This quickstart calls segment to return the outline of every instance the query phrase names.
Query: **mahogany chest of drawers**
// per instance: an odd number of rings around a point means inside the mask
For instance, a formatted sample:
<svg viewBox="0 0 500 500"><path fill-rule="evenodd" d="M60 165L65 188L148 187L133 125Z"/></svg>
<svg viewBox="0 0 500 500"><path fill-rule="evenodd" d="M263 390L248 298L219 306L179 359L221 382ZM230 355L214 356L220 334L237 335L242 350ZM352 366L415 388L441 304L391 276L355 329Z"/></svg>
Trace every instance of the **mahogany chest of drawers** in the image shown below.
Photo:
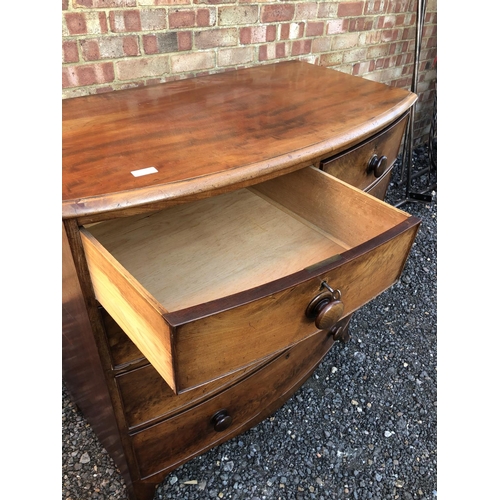
<svg viewBox="0 0 500 500"><path fill-rule="evenodd" d="M280 407L307 379L336 340L347 340L350 315L398 280L415 237L420 220L382 202L415 95L406 91L301 62L284 62L154 86L63 101L63 376L69 391L124 476L131 499L150 500L157 486L172 469L256 424Z"/></svg>

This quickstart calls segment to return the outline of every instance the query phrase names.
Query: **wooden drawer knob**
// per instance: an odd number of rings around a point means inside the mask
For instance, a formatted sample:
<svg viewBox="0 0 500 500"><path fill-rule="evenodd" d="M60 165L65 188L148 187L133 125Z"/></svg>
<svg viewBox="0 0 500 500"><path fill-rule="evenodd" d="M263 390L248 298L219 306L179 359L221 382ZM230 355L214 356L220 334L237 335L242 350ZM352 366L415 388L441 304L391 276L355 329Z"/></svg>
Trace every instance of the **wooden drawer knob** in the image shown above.
<svg viewBox="0 0 500 500"><path fill-rule="evenodd" d="M342 316L344 309L343 303L340 299L340 293L337 289L333 291L327 290L321 292L315 297L310 302L306 309L306 316L310 318L314 318L316 327L321 330L331 329L339 321Z"/></svg>
<svg viewBox="0 0 500 500"><path fill-rule="evenodd" d="M224 409L219 411L212 417L211 421L213 424L215 432L222 432L226 430L232 423L232 417L228 414L227 410Z"/></svg>
<svg viewBox="0 0 500 500"><path fill-rule="evenodd" d="M387 167L387 157L385 156L381 156L380 158L376 155L374 155L371 159L368 166L368 172L374 171L373 172L375 177L377 178L381 176L385 171Z"/></svg>

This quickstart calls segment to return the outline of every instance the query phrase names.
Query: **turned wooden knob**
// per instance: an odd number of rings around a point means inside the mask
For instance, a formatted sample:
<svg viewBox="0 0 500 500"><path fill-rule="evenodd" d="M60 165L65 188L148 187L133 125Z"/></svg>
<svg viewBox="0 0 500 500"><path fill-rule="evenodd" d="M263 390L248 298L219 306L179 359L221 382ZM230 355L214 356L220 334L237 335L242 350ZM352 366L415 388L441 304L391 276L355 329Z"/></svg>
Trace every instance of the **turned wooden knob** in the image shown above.
<svg viewBox="0 0 500 500"><path fill-rule="evenodd" d="M368 172L373 171L375 177L377 178L381 176L383 174L387 167L387 157L385 156L381 156L380 158L376 155L374 155L371 159L368 166Z"/></svg>
<svg viewBox="0 0 500 500"><path fill-rule="evenodd" d="M335 300L324 306L316 318L315 323L318 329L323 330L331 329L341 318L344 310L344 306L341 300Z"/></svg>
<svg viewBox="0 0 500 500"><path fill-rule="evenodd" d="M222 432L228 428L232 423L232 417L228 413L226 409L218 411L212 418L211 421L213 424L215 432Z"/></svg>
<svg viewBox="0 0 500 500"><path fill-rule="evenodd" d="M340 293L338 290L332 291L326 290L321 292L315 297L310 302L306 309L306 316L310 318L314 318L316 327L321 330L330 330L339 321L343 314L344 308L343 302L340 299Z"/></svg>

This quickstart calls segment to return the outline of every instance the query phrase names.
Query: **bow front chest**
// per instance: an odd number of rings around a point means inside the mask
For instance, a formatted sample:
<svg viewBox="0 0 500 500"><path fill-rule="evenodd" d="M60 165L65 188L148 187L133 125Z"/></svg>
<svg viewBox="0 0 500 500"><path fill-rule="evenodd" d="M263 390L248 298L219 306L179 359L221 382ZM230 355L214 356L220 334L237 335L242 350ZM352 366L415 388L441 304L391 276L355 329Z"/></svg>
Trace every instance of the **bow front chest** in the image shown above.
<svg viewBox="0 0 500 500"><path fill-rule="evenodd" d="M349 320L354 311L392 285L400 276L421 221L382 201L416 95L410 92L302 62L283 62L159 85L63 100L63 377L69 391L124 476L131 500L152 500L156 486L171 471L192 458L252 427L278 409L308 378L336 340L347 341Z"/></svg>

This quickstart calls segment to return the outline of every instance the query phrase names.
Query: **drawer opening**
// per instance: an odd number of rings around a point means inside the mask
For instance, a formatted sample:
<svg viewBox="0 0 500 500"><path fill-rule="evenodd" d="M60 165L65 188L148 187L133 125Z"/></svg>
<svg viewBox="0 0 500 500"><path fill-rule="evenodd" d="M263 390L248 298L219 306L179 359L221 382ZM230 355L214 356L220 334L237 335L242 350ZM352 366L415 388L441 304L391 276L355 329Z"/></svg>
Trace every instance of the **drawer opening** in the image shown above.
<svg viewBox="0 0 500 500"><path fill-rule="evenodd" d="M342 291L345 314L349 314L393 283L400 273L416 232L416 222L409 215L314 167L308 167L250 187L176 206L160 211L107 221L81 228L82 241L96 298L166 381L176 394L224 376L283 350L315 333L318 327L305 314L306 307L317 292L320 276L329 276Z"/></svg>
<svg viewBox="0 0 500 500"><path fill-rule="evenodd" d="M317 169L310 167L255 186L177 206L153 213L108 221L83 229L88 238L107 252L169 313L221 298L259 286L294 273L344 252L374 237L405 219L407 215Z"/></svg>

